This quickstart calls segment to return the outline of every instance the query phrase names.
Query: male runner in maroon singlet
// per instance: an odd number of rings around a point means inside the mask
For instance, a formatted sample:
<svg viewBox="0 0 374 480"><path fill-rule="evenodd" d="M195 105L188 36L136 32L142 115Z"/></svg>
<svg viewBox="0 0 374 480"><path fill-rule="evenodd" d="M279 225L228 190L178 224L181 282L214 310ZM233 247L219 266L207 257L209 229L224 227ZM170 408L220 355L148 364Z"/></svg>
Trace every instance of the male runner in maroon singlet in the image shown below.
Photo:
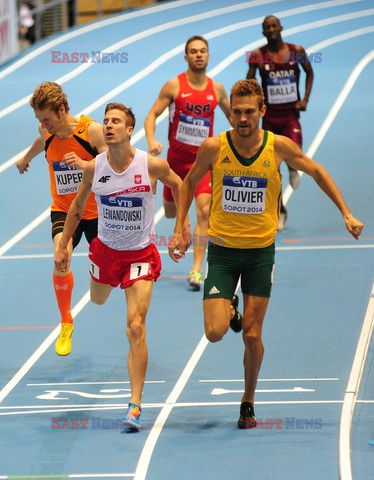
<svg viewBox="0 0 374 480"><path fill-rule="evenodd" d="M267 109L262 122L262 128L277 134L286 136L302 147L302 129L299 119L301 111L305 111L308 102L312 87L314 75L312 67L304 48L300 46L284 42L281 35L283 28L278 18L274 16L266 16L263 22L263 35L266 37L268 44L251 53L249 60L249 69L247 75L247 79L255 78L257 69L260 73ZM301 181L298 172L289 167L289 180L292 188L296 189ZM299 92L300 69L299 63L306 73L305 90L304 96L301 100ZM287 211L282 201L278 230L284 230L287 215Z"/></svg>

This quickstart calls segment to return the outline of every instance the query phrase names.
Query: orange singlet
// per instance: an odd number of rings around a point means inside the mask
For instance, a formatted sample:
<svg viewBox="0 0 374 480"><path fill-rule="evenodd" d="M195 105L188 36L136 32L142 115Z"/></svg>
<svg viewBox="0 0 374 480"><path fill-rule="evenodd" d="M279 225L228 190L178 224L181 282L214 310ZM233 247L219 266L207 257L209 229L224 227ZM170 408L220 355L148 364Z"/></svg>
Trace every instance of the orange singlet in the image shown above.
<svg viewBox="0 0 374 480"><path fill-rule="evenodd" d="M75 197L82 179L83 171L75 168L70 168L62 160L64 154L73 152L82 159L88 161L92 160L99 152L89 144L88 131L89 124L93 121L89 117L82 115L73 134L69 137L65 139L61 139L46 132L45 143L45 154L48 164L50 179L50 187L52 199L51 211L59 211L67 213L71 204ZM88 220L97 218L97 208L95 198L93 193L91 193L87 202L82 218Z"/></svg>

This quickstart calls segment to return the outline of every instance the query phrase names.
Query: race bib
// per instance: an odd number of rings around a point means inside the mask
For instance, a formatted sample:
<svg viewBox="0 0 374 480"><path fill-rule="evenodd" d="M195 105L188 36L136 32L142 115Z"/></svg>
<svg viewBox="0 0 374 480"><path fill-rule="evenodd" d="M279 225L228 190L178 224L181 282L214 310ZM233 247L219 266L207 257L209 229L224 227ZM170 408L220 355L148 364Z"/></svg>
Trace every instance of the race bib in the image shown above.
<svg viewBox="0 0 374 480"><path fill-rule="evenodd" d="M200 146L203 141L209 137L210 120L206 118L195 117L190 115L181 114L179 118L177 130L176 135L176 140L191 146Z"/></svg>
<svg viewBox="0 0 374 480"><path fill-rule="evenodd" d="M129 276L130 280L133 280L143 276L145 276L149 274L151 270L150 264L148 263L137 263L135 264L131 264L130 267L130 272Z"/></svg>
<svg viewBox="0 0 374 480"><path fill-rule="evenodd" d="M265 210L265 203L267 183L267 178L260 178L240 176L223 176L222 197L222 207L223 211L234 213L249 214L262 214Z"/></svg>
<svg viewBox="0 0 374 480"><path fill-rule="evenodd" d="M297 89L297 84L295 76L291 76L287 78L268 78L267 85L267 96L269 104L283 104L292 102L296 102L298 100Z"/></svg>
<svg viewBox="0 0 374 480"><path fill-rule="evenodd" d="M106 195L104 196L100 196L100 205L105 227L112 230L126 231L129 232L142 230L144 218L143 199L139 197L119 196L114 196Z"/></svg>
<svg viewBox="0 0 374 480"><path fill-rule="evenodd" d="M69 166L64 162L53 162L53 167L55 178L56 188L58 195L62 195L74 193L77 193L80 184L82 180L83 170L73 167L69 168Z"/></svg>
<svg viewBox="0 0 374 480"><path fill-rule="evenodd" d="M93 261L89 259L89 269L93 277L99 280L100 278L100 269Z"/></svg>

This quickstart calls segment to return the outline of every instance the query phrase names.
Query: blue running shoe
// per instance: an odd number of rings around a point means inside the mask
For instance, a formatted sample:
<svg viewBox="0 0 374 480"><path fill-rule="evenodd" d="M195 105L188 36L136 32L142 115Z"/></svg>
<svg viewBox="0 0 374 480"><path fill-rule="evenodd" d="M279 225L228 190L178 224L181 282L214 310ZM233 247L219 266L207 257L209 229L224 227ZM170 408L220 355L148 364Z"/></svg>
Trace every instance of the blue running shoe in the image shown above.
<svg viewBox="0 0 374 480"><path fill-rule="evenodd" d="M128 409L126 415L122 421L122 424L123 428L127 428L131 431L139 431L141 427L140 423L141 407L138 405L133 403L129 403Z"/></svg>

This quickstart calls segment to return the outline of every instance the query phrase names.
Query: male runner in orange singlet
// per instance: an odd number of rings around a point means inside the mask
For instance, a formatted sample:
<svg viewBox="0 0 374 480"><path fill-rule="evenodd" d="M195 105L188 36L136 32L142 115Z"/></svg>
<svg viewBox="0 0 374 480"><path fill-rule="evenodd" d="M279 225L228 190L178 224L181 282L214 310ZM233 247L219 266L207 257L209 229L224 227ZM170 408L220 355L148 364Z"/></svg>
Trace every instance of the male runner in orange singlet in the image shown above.
<svg viewBox="0 0 374 480"><path fill-rule="evenodd" d="M40 135L36 139L25 156L16 162L16 166L21 174L27 172L32 159L44 150L49 170L52 201L51 210L52 236L55 252L61 237L67 213L72 202L75 197L82 179L83 171L88 161L93 159L99 153L107 149L104 139L101 125L83 114L79 119L71 115L66 95L58 84L51 82L43 82L35 90L30 100L30 105L34 110L35 116L40 123L39 128ZM70 354L72 348L73 320L71 313L71 301L74 282L73 274L69 267L65 272L58 271L55 267L53 273L53 284L57 302L61 317L61 330L55 346L56 354L64 356ZM68 247L69 255L69 266L73 250L78 244L83 233L89 243L97 234L97 208L93 193L88 202L80 223Z"/></svg>

